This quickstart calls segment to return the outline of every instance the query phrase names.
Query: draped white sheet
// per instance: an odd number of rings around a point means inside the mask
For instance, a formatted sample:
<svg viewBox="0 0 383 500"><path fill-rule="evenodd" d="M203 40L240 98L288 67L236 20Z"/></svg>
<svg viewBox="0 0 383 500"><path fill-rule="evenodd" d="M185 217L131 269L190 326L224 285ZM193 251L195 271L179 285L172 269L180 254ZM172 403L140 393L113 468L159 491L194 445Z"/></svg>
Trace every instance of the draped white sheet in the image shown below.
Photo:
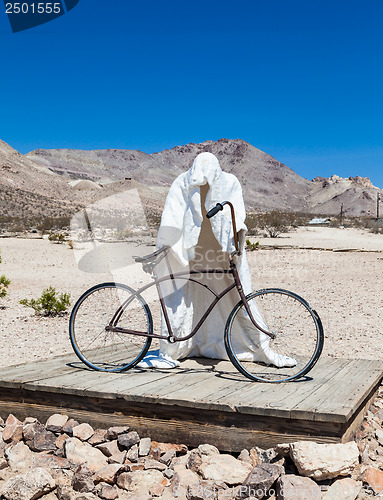
<svg viewBox="0 0 383 500"><path fill-rule="evenodd" d="M230 201L234 204L238 234L243 254L235 259L245 295L252 291L248 264L243 245L246 231L245 221L246 213L240 183L234 175L222 171L217 158L213 154L206 152L198 155L189 170L178 177L173 183L169 191L162 216L157 242L157 247L169 246L168 264L164 259L157 270L159 276L170 274L169 263L172 272L186 271L190 269L222 268L228 269L228 253L235 249L230 210L227 206L210 219L205 218L206 212L219 202ZM228 315L239 300L238 290L233 289L220 300L199 330L191 339L172 344L162 339L159 351L150 351L138 366L143 367L170 368L179 364L177 360L188 357L199 356L218 359L228 359L224 343L224 329ZM173 332L178 337L184 337L190 333L214 298L213 294L203 287L192 282L177 280L176 290L173 282L167 282L161 287ZM295 360L277 354L269 348L269 337L256 329L245 312L241 319L240 331L237 337L242 345L240 358L256 361L262 361L280 366L294 366ZM224 274L208 274L198 279L218 292L223 291L232 281L232 276ZM252 313L261 326L267 328L257 308L253 306ZM162 335L168 335L166 324L162 317ZM257 341L254 345L254 331Z"/></svg>

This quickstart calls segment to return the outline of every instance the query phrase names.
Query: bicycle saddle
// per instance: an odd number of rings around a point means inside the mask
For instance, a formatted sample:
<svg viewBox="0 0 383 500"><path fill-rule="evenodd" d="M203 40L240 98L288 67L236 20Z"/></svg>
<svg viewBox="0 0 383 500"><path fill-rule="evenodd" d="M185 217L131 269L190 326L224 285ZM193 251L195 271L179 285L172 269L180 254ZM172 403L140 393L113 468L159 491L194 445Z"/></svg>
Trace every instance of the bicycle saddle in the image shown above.
<svg viewBox="0 0 383 500"><path fill-rule="evenodd" d="M160 255L164 253L163 257L165 256L165 252L170 248L168 247L164 247L156 251L151 254L144 256L132 256L135 261L135 262L142 263L149 263L153 261Z"/></svg>

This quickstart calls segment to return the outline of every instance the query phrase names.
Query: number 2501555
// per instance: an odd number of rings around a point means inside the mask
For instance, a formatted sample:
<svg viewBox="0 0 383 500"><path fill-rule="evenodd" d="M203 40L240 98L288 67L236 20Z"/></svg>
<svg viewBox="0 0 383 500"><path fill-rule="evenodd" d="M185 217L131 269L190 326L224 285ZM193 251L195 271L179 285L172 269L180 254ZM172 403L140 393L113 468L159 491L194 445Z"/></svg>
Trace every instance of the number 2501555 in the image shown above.
<svg viewBox="0 0 383 500"><path fill-rule="evenodd" d="M46 3L40 2L27 4L29 3L15 2L10 2L5 5L7 15L8 14L53 14L51 13L57 14L62 13L62 8L61 3L57 2L53 3Z"/></svg>

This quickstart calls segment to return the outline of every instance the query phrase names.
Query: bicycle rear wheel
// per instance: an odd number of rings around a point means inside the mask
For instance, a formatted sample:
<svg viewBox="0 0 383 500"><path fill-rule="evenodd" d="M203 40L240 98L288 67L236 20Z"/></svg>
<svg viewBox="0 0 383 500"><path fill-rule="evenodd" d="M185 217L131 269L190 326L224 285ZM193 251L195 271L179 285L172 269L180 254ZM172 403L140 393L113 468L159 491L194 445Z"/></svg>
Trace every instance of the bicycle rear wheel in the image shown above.
<svg viewBox="0 0 383 500"><path fill-rule="evenodd" d="M134 290L125 285L114 283L104 283L93 287L84 293L76 303L71 314L69 327L71 344L78 358L91 368L101 371L115 372L132 368L146 355L151 343L151 338L137 335L106 330L109 325L152 334L153 330L152 316L148 305L140 295L134 295Z"/></svg>
<svg viewBox="0 0 383 500"><path fill-rule="evenodd" d="M248 295L247 299L254 318L260 326L275 335L275 340L271 338L257 329L251 321L242 301L235 306L228 319L225 329L225 345L229 358L238 370L247 377L255 381L270 382L284 382L296 379L305 375L311 370L319 358L323 348L324 337L322 324L317 314L304 299L293 293L282 289L264 289Z"/></svg>

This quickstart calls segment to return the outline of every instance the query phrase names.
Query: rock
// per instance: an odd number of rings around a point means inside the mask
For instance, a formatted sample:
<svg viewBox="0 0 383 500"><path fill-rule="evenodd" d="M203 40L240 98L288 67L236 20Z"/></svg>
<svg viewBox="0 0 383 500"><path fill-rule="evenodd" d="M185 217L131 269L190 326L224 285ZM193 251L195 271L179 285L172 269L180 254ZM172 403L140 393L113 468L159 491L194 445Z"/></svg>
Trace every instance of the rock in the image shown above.
<svg viewBox="0 0 383 500"><path fill-rule="evenodd" d="M72 465L68 459L45 453L41 453L34 457L33 462L36 467L40 467L54 469L70 469Z"/></svg>
<svg viewBox="0 0 383 500"><path fill-rule="evenodd" d="M72 488L66 485L58 485L56 491L56 496L58 500L74 500L77 496L75 492L73 492Z"/></svg>
<svg viewBox="0 0 383 500"><path fill-rule="evenodd" d="M10 414L6 420L4 429L2 433L2 438L4 442L9 443L13 441L20 441L23 436L23 425L21 421L17 419L14 415Z"/></svg>
<svg viewBox="0 0 383 500"><path fill-rule="evenodd" d="M2 440L0 433L0 458L3 458L5 453L5 449L10 445L6 443Z"/></svg>
<svg viewBox="0 0 383 500"><path fill-rule="evenodd" d="M311 479L307 477L302 477L294 475L283 475L278 480L276 484L276 496L277 500L304 500L308 499L313 500L322 500L321 488Z"/></svg>
<svg viewBox="0 0 383 500"><path fill-rule="evenodd" d="M363 475L363 481L367 483L372 489L376 495L383 491L383 471L375 469L372 467L368 467L365 471Z"/></svg>
<svg viewBox="0 0 383 500"><path fill-rule="evenodd" d="M160 449L159 448L155 448L151 447L150 454L150 455L153 459L158 460L160 459L161 453ZM162 453L163 456L165 454L163 453Z"/></svg>
<svg viewBox="0 0 383 500"><path fill-rule="evenodd" d="M103 467L97 471L95 475L93 477L95 484L102 482L111 484L115 483L115 480L118 473L124 467L120 464L108 464Z"/></svg>
<svg viewBox="0 0 383 500"><path fill-rule="evenodd" d="M171 490L174 496L177 497L185 496L189 487L195 486L199 484L200 480L199 476L194 472L185 468L184 469L180 469L174 473L171 484Z"/></svg>
<svg viewBox="0 0 383 500"><path fill-rule="evenodd" d="M164 453L157 459L161 462L167 465L169 465L173 458L175 458L176 454L176 452L173 448L165 453Z"/></svg>
<svg viewBox="0 0 383 500"><path fill-rule="evenodd" d="M65 434L60 434L57 438L55 442L56 447L59 449L63 449L65 441L65 440L70 437L68 435L64 433Z"/></svg>
<svg viewBox="0 0 383 500"><path fill-rule="evenodd" d="M23 437L26 442L31 441L33 440L35 433L42 429L46 430L44 426L38 422L32 422L34 423L30 423L23 426Z"/></svg>
<svg viewBox="0 0 383 500"><path fill-rule="evenodd" d="M356 481L350 478L345 478L336 481L331 485L324 496L324 500L355 500L358 496L362 487L362 481Z"/></svg>
<svg viewBox="0 0 383 500"><path fill-rule="evenodd" d="M260 448L256 447L249 451L254 454L252 456L256 457L257 465L261 463L270 463L275 461L278 455L278 454L275 448L271 448L264 450Z"/></svg>
<svg viewBox="0 0 383 500"><path fill-rule="evenodd" d="M283 444L278 444L274 449L277 454L284 457L288 457L290 453L290 444L288 443L281 443Z"/></svg>
<svg viewBox="0 0 383 500"><path fill-rule="evenodd" d="M8 467L9 466L8 461L4 458L0 458L0 471Z"/></svg>
<svg viewBox="0 0 383 500"><path fill-rule="evenodd" d="M120 452L120 451L118 447L117 440L113 440L115 441L110 441L96 445L97 450L98 449L108 457L112 456L112 455Z"/></svg>
<svg viewBox="0 0 383 500"><path fill-rule="evenodd" d="M129 463L125 462L124 465L124 466L128 472L133 472L139 470L145 470L144 463Z"/></svg>
<svg viewBox="0 0 383 500"><path fill-rule="evenodd" d="M187 495L188 500L203 500L212 499L216 498L220 496L222 499L226 499L233 498L224 483L219 483L212 481L205 480L201 480L197 485L188 486Z"/></svg>
<svg viewBox="0 0 383 500"><path fill-rule="evenodd" d="M134 445L139 443L140 439L140 438L137 432L133 431L132 431L125 434L120 434L117 439L120 446L127 449L131 448Z"/></svg>
<svg viewBox="0 0 383 500"><path fill-rule="evenodd" d="M101 429L97 428L99 429L95 429L93 436L88 440L89 444L93 445L97 445L107 441L108 438L107 431L106 429Z"/></svg>
<svg viewBox="0 0 383 500"><path fill-rule="evenodd" d="M251 450L250 448L249 454L251 461L252 466L254 467L261 464L264 461L268 462L267 461L269 460L263 460L263 458L260 454L259 452L259 448L252 448ZM264 456L268 457L267 452L265 452L266 455ZM275 456L277 456L277 454L275 451Z"/></svg>
<svg viewBox="0 0 383 500"><path fill-rule="evenodd" d="M138 452L139 454L138 445L133 445L128 451L126 456L126 460L128 460L132 462L137 462L137 461L139 457Z"/></svg>
<svg viewBox="0 0 383 500"><path fill-rule="evenodd" d="M117 464L123 464L125 461L127 454L127 452L125 451L119 451L115 453L108 458L108 462L112 464L114 463Z"/></svg>
<svg viewBox="0 0 383 500"><path fill-rule="evenodd" d="M166 465L161 462L155 460L148 458L150 459L146 459L144 463L144 468L145 470L152 469L156 469L162 471L164 471L167 467Z"/></svg>
<svg viewBox="0 0 383 500"><path fill-rule="evenodd" d="M222 481L229 485L238 485L243 483L248 476L252 469L251 465L236 459L231 455L225 454L220 455L214 454L207 457L206 459L199 468L199 472L203 477L204 479L208 479L216 481Z"/></svg>
<svg viewBox="0 0 383 500"><path fill-rule="evenodd" d="M81 440L82 441L86 441L94 434L94 430L93 429L90 425L86 423L83 423L74 427L73 427L72 431L73 437L75 437Z"/></svg>
<svg viewBox="0 0 383 500"><path fill-rule="evenodd" d="M17 471L22 471L29 468L31 466L33 458L33 454L28 447L22 442L18 442L8 447L5 451L5 455L12 470Z"/></svg>
<svg viewBox="0 0 383 500"><path fill-rule="evenodd" d="M108 428L107 433L107 438L111 440L116 439L117 439L119 435L128 433L129 429L129 427L127 426L116 426Z"/></svg>
<svg viewBox="0 0 383 500"><path fill-rule="evenodd" d="M329 479L350 474L359 462L359 451L355 442L351 442L343 444L319 444L307 441L308 442L297 442L290 445L290 454L300 474L304 476L311 477L317 480Z"/></svg>
<svg viewBox="0 0 383 500"><path fill-rule="evenodd" d="M174 475L174 470L169 468L167 468L163 473L166 478L171 479Z"/></svg>
<svg viewBox="0 0 383 500"><path fill-rule="evenodd" d="M147 437L148 438L144 438L140 439L139 446L139 456L147 456L149 453L151 449L151 439Z"/></svg>
<svg viewBox="0 0 383 500"><path fill-rule="evenodd" d="M139 500L149 497L150 499L149 490L163 480L163 476L161 472L153 469L153 470L130 472L124 472L119 475L117 479L117 485L121 488L128 491L132 494L132 498Z"/></svg>
<svg viewBox="0 0 383 500"><path fill-rule="evenodd" d="M383 409L380 409L374 416L375 420L380 424L382 424L383 422Z"/></svg>
<svg viewBox="0 0 383 500"><path fill-rule="evenodd" d="M251 463L250 455L248 450L247 449L243 449L240 453L238 457L238 460L245 461L243 462Z"/></svg>
<svg viewBox="0 0 383 500"><path fill-rule="evenodd" d="M100 497L96 496L92 493L81 493L83 494L76 495L74 500L98 500L99 498Z"/></svg>
<svg viewBox="0 0 383 500"><path fill-rule="evenodd" d="M59 414L52 414L48 419L45 425L45 426L48 431L55 432L61 432L63 427L67 422L68 421L68 417L67 415Z"/></svg>
<svg viewBox="0 0 383 500"><path fill-rule="evenodd" d="M126 490L130 490L129 489L133 481L133 477L131 472L123 472L118 476L117 481L117 485L121 488Z"/></svg>
<svg viewBox="0 0 383 500"><path fill-rule="evenodd" d="M74 437L66 439L64 447L66 458L75 464L80 465L87 462L88 467L94 472L96 472L104 466L107 465L107 457L99 450L93 447L87 443L85 443Z"/></svg>
<svg viewBox="0 0 383 500"><path fill-rule="evenodd" d="M377 429L375 433L376 437L377 441L378 439L379 444L383 446L383 430L381 429Z"/></svg>
<svg viewBox="0 0 383 500"><path fill-rule="evenodd" d="M35 468L22 475L16 475L5 482L2 489L2 495L8 500L31 500L36 499L45 494L53 490L56 486L55 482L51 475L44 468Z"/></svg>
<svg viewBox="0 0 383 500"><path fill-rule="evenodd" d="M197 449L191 451L186 464L187 468L193 471L194 472L198 472L199 468L202 464L203 461L202 456L199 450ZM205 460L207 457L207 455L204 455Z"/></svg>
<svg viewBox="0 0 383 500"><path fill-rule="evenodd" d="M169 482L165 477L162 481L156 484L149 488L149 494L154 497L160 497L163 493L165 489L165 488L169 483Z"/></svg>
<svg viewBox="0 0 383 500"><path fill-rule="evenodd" d="M47 451L51 450L53 451L57 449L56 444L56 436L51 432L46 430L42 424L32 424L34 427L34 432L33 439L27 441L27 445L31 448L30 449L36 452Z"/></svg>
<svg viewBox="0 0 383 500"><path fill-rule="evenodd" d="M95 485L93 478L93 474L91 470L85 465L79 465L76 469L73 476L71 484L73 489L78 492L85 493L94 491Z"/></svg>
<svg viewBox="0 0 383 500"><path fill-rule="evenodd" d="M156 448L160 449L160 454L163 454L173 449L176 453L178 455L182 455L186 454L188 450L187 446L183 444L179 445L180 444L167 443L152 441L152 450Z"/></svg>
<svg viewBox="0 0 383 500"><path fill-rule="evenodd" d="M62 432L67 434L70 436L72 436L74 427L79 425L79 422L78 422L73 419L69 419L63 426L62 428Z"/></svg>
<svg viewBox="0 0 383 500"><path fill-rule="evenodd" d="M201 444L203 445L199 445L198 448L197 448L201 455L212 456L210 455L215 455L219 454L219 450L214 446L209 444Z"/></svg>
<svg viewBox="0 0 383 500"><path fill-rule="evenodd" d="M23 426L33 423L38 422L37 418L33 417L26 417L23 422Z"/></svg>
<svg viewBox="0 0 383 500"><path fill-rule="evenodd" d="M107 500L114 500L118 498L119 496L118 490L116 486L107 485L103 485L99 491L98 494L99 498Z"/></svg>
<svg viewBox="0 0 383 500"><path fill-rule="evenodd" d="M268 491L284 470L282 467L274 464L265 463L254 467L246 479L242 483L239 490L238 498L245 498L253 496L260 499L268 495ZM224 483L227 483L226 479Z"/></svg>

